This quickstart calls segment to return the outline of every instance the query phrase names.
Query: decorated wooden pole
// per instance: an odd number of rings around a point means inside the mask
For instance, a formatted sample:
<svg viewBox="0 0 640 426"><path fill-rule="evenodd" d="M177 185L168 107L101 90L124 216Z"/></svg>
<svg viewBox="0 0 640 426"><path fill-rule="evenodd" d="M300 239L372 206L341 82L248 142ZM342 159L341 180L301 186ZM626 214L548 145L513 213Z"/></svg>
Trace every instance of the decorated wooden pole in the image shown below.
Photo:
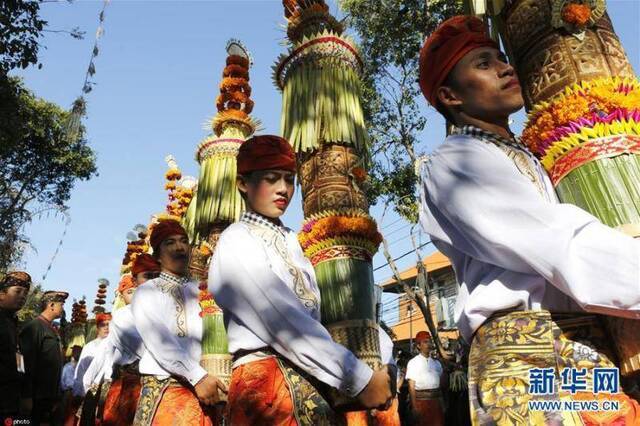
<svg viewBox="0 0 640 426"><path fill-rule="evenodd" d="M321 294L321 320L336 342L341 343L373 368L380 368L379 335L376 320L372 258L382 240L375 222L368 214L368 203L362 188L367 176L365 166L368 155L367 137L360 99L360 78L362 62L354 42L343 34L343 27L328 11L328 7L322 0L283 0L287 22L287 33L290 44L288 52L280 57L274 67L274 81L283 94L281 130L296 152L305 219L299 239L305 254L314 265ZM334 406L348 410L353 401L334 393Z"/></svg>
<svg viewBox="0 0 640 426"><path fill-rule="evenodd" d="M200 176L198 182L196 200L188 211L186 216L193 215L193 226L191 235L194 246L191 253L190 270L192 277L201 282L200 293L201 315L203 319L203 332L201 365L210 373L216 376L228 385L230 381L232 358L228 351L228 341L224 324L222 311L216 304L212 295L208 292L207 279L210 258L221 234L227 226L238 220L245 205L236 187L237 165L236 158L241 144L254 133L259 123L250 116L254 104L251 98L251 88L249 84L249 69L252 64L251 55L240 41L232 39L227 44L226 49L227 57L216 101L217 113L212 120L212 133L201 142L196 151L196 158L200 165Z"/></svg>
<svg viewBox="0 0 640 426"><path fill-rule="evenodd" d="M67 348L65 354L67 357L71 356L73 346L78 346L82 347L86 344L85 337L85 332L87 319L86 302L84 298L78 301L74 300L72 307L71 322L68 331L66 331L65 335L67 342Z"/></svg>
<svg viewBox="0 0 640 426"><path fill-rule="evenodd" d="M96 326L95 315L105 312L105 307L107 295L107 288L109 285L109 281L103 277L98 280L98 286L96 296L94 300L94 306L91 312L94 314L94 318L87 321L87 326L85 332L85 341L88 342L96 338L97 331Z"/></svg>
<svg viewBox="0 0 640 426"><path fill-rule="evenodd" d="M640 236L640 86L607 14L605 0L514 0L503 2L493 1L498 24L509 55L517 69L529 115L522 139L529 149L538 156L549 174L561 201L577 205L600 219L603 223L636 237ZM621 373L628 376L640 373L640 321L606 317L621 361Z"/></svg>

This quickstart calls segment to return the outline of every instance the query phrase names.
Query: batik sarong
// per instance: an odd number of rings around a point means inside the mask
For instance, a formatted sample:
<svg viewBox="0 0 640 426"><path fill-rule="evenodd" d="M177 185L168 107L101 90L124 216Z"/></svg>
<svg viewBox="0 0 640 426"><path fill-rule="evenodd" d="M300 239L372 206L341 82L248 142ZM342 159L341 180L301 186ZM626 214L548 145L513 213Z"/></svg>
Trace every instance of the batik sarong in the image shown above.
<svg viewBox="0 0 640 426"><path fill-rule="evenodd" d="M141 382L140 377L135 366L124 366L117 369L105 400L102 419L102 426L111 426L128 425L133 424L133 422L141 389Z"/></svg>
<svg viewBox="0 0 640 426"><path fill-rule="evenodd" d="M469 362L469 396L472 421L474 425L556 425L560 426L587 425L640 425L640 405L621 390L618 394L593 393L594 368L615 368L612 346L598 316L583 314L552 314L547 311L517 311L496 314L486 321L476 332L471 347ZM583 411L562 409L565 405L564 401L596 401L600 404L617 401L618 409L610 411ZM545 412L529 408L530 401L561 401L560 408L548 405ZM540 374L546 374L548 379L540 383L536 375L530 380L531 369ZM571 369L584 370L586 375L574 376ZM581 387L586 383L587 389L570 389L573 382ZM575 382L567 378L569 374L577 378ZM540 395L544 390L550 393Z"/></svg>
<svg viewBox="0 0 640 426"><path fill-rule="evenodd" d="M230 383L228 401L228 417L231 425L273 425L286 426L337 425L344 424L344 420L337 415L317 388L317 384L312 384L309 378L283 360L274 356L243 364L233 369Z"/></svg>
<svg viewBox="0 0 640 426"><path fill-rule="evenodd" d="M391 406L386 410L374 410L350 412L345 413L345 415L347 426L400 426L399 403L397 396L393 401Z"/></svg>
<svg viewBox="0 0 640 426"><path fill-rule="evenodd" d="M137 426L211 426L218 423L210 417L209 410L202 407L193 390L179 382L175 378L160 379L154 376L146 376L141 377L141 389L133 424Z"/></svg>
<svg viewBox="0 0 640 426"><path fill-rule="evenodd" d="M434 389L432 390L416 390L416 399L415 404L412 408L412 424L418 426L444 426L444 417L442 393L439 389Z"/></svg>

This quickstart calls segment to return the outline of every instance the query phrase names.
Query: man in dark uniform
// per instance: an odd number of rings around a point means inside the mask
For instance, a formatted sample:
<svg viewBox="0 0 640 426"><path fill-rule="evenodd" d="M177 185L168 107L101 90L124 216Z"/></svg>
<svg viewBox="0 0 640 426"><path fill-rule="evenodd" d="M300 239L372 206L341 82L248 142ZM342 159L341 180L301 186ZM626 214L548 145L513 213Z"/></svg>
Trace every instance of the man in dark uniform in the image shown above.
<svg viewBox="0 0 640 426"><path fill-rule="evenodd" d="M25 272L14 271L7 274L0 280L0 420L9 417L15 417L19 413L20 392L24 378L24 364L21 352L17 340L17 323L16 312L24 306L31 284L31 277Z"/></svg>
<svg viewBox="0 0 640 426"><path fill-rule="evenodd" d="M43 296L41 303L41 314L35 319L26 324L20 333L20 345L24 356L26 374L23 398L27 398L27 407L29 403L29 398L32 406L31 415L34 424L45 424L50 421L55 421L58 416L57 411L61 396L60 385L63 358L60 337L52 322L63 315L63 309L68 293L59 291L46 291Z"/></svg>

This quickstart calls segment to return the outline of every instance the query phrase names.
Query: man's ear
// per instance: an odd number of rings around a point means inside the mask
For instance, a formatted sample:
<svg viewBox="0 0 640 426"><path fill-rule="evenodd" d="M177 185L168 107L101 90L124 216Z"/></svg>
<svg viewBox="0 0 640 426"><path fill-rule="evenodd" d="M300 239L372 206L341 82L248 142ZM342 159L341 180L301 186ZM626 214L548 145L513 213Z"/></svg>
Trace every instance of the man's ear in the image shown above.
<svg viewBox="0 0 640 426"><path fill-rule="evenodd" d="M437 90L436 95L437 93L437 98L441 105L445 107L449 107L449 108L458 106L462 104L462 101L456 93L455 90L448 86L440 86Z"/></svg>
<svg viewBox="0 0 640 426"><path fill-rule="evenodd" d="M241 193L246 194L247 190L247 177L242 176L238 175L236 181L236 185L238 189Z"/></svg>

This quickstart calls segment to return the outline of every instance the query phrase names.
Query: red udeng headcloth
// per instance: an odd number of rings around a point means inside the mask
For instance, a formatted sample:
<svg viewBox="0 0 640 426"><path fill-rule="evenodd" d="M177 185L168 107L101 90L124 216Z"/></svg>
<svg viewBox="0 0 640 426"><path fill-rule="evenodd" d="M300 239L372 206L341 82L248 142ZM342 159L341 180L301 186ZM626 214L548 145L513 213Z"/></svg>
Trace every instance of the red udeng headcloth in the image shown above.
<svg viewBox="0 0 640 426"><path fill-rule="evenodd" d="M162 220L153 226L150 237L150 244L154 252L154 254L158 252L160 244L166 239L174 235L180 235L187 236L187 234L183 227L175 220Z"/></svg>
<svg viewBox="0 0 640 426"><path fill-rule="evenodd" d="M438 109L437 100L437 90L457 63L471 50L481 47L500 47L487 34L487 29L482 20L472 16L459 15L442 22L435 31L426 39L420 52L419 63L419 83L423 94L432 106Z"/></svg>
<svg viewBox="0 0 640 426"><path fill-rule="evenodd" d="M253 136L243 143L240 148L237 157L237 174L244 175L255 171L266 170L285 170L295 172L296 168L295 156L292 147L285 139L278 136L270 135Z"/></svg>
<svg viewBox="0 0 640 426"><path fill-rule="evenodd" d="M417 333L415 339L416 343L421 343L419 342L431 340L431 336L428 332L424 331L421 331Z"/></svg>
<svg viewBox="0 0 640 426"><path fill-rule="evenodd" d="M113 316L109 313L99 313L95 315L96 323L98 326L106 322L111 321L112 317Z"/></svg>
<svg viewBox="0 0 640 426"><path fill-rule="evenodd" d="M125 274L127 275L123 275L119 283L119 285L117 291L122 294L123 293L129 289L137 286L133 278L130 274Z"/></svg>
<svg viewBox="0 0 640 426"><path fill-rule="evenodd" d="M131 270L133 277L136 277L139 273L148 272L155 272L160 273L161 269L160 265L154 257L146 253L140 253L134 260L132 265Z"/></svg>

